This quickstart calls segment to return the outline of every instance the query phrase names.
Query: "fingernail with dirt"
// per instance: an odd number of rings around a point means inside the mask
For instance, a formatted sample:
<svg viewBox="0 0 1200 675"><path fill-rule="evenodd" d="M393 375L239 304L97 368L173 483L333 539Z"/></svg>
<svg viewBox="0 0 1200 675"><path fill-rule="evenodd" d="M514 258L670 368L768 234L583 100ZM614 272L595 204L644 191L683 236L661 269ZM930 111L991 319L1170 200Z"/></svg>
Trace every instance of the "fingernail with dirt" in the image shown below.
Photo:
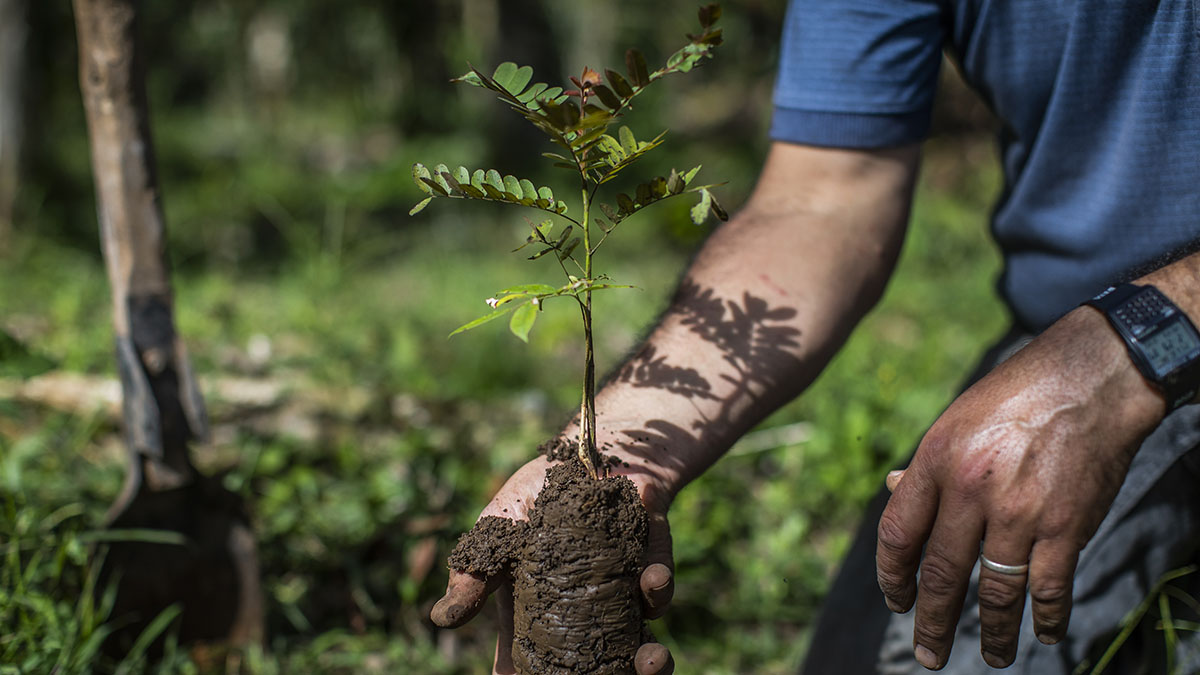
<svg viewBox="0 0 1200 675"><path fill-rule="evenodd" d="M656 563L649 566L643 573L641 580L641 584L647 607L647 618L651 619L658 618L665 613L673 597L674 585L673 575L668 567L660 563Z"/></svg>
<svg viewBox="0 0 1200 675"><path fill-rule="evenodd" d="M891 598L892 597L885 596L885 604L892 613L901 614L907 613L907 608Z"/></svg>
<svg viewBox="0 0 1200 675"><path fill-rule="evenodd" d="M983 651L982 654L983 659L990 667L998 669L1005 668L1011 663L1011 659L995 653L987 651Z"/></svg>
<svg viewBox="0 0 1200 675"><path fill-rule="evenodd" d="M921 645L917 645L914 650L916 660L924 667L931 670L936 670L941 667L939 660L935 653L929 649Z"/></svg>
<svg viewBox="0 0 1200 675"><path fill-rule="evenodd" d="M448 594L436 603L430 613L430 617L434 624L444 628L450 628L455 627L461 623L465 614L470 608L462 603L454 602Z"/></svg>
<svg viewBox="0 0 1200 675"><path fill-rule="evenodd" d="M1039 632L1036 636L1041 643L1048 645L1053 645L1058 643L1060 639L1058 636L1048 632Z"/></svg>
<svg viewBox="0 0 1200 675"><path fill-rule="evenodd" d="M644 573L645 584L648 592L652 592L661 591L667 588L671 583L673 578L669 568L661 563L655 563L647 567Z"/></svg>
<svg viewBox="0 0 1200 675"><path fill-rule="evenodd" d="M669 651L664 645L657 643L649 643L641 646L636 654L635 667L637 675L670 675L674 672L675 664Z"/></svg>

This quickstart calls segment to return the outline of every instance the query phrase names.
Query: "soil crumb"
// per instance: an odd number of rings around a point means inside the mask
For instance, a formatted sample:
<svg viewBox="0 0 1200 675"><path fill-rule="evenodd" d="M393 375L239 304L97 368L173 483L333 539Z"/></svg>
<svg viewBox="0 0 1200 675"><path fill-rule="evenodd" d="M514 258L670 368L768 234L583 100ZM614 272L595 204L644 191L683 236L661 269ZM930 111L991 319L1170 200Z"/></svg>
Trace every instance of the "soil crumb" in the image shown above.
<svg viewBox="0 0 1200 675"><path fill-rule="evenodd" d="M549 439L538 446L537 450L539 454L545 456L548 460L555 461L564 462L568 461L576 456L576 449L574 445L565 438L559 436Z"/></svg>

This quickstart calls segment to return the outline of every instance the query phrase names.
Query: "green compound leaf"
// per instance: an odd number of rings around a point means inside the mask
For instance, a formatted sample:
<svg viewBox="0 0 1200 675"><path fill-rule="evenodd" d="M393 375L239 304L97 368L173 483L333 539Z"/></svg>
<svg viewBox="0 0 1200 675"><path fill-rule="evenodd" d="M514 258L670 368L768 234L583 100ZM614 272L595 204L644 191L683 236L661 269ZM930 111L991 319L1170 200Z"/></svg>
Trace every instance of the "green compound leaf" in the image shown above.
<svg viewBox="0 0 1200 675"><path fill-rule="evenodd" d="M457 181L453 175L447 172L441 172L440 175L449 188L452 195L450 196L467 196L461 184Z"/></svg>
<svg viewBox="0 0 1200 675"><path fill-rule="evenodd" d="M621 126L618 131L621 147L626 155L632 155L638 151L638 144L631 130L625 126Z"/></svg>
<svg viewBox="0 0 1200 675"><path fill-rule="evenodd" d="M702 164L688 171L683 177L683 181L685 185L690 184L691 181L702 167Z"/></svg>
<svg viewBox="0 0 1200 675"><path fill-rule="evenodd" d="M433 178L447 193L451 192L449 183L445 179L444 175L449 173L449 168L444 164L438 163L433 171Z"/></svg>
<svg viewBox="0 0 1200 675"><path fill-rule="evenodd" d="M527 104L531 103L532 101L546 90L548 85L545 83L535 83L527 88L523 93L519 94L516 98L520 101Z"/></svg>
<svg viewBox="0 0 1200 675"><path fill-rule="evenodd" d="M486 199L486 193L484 190L480 189L469 183L460 183L459 187L467 197L475 199Z"/></svg>
<svg viewBox="0 0 1200 675"><path fill-rule="evenodd" d="M627 154L619 141L610 135L605 134L600 137L598 144L599 149L607 155L608 162L611 166L615 166L627 158Z"/></svg>
<svg viewBox="0 0 1200 675"><path fill-rule="evenodd" d="M504 191L505 187L504 181L500 173L496 169L491 169L486 172L484 180L485 187L490 186L501 193Z"/></svg>
<svg viewBox="0 0 1200 675"><path fill-rule="evenodd" d="M479 87L486 87L484 81L478 73L473 70L450 81L454 83L461 83Z"/></svg>
<svg viewBox="0 0 1200 675"><path fill-rule="evenodd" d="M518 179L511 175L507 175L503 177L504 185L504 191L510 195L513 195L510 201L514 200L518 201L521 199L523 192Z"/></svg>
<svg viewBox="0 0 1200 675"><path fill-rule="evenodd" d="M630 81L637 87L644 87L650 83L650 78L645 58L643 54L635 48L631 48L626 53L625 57L628 76Z"/></svg>
<svg viewBox="0 0 1200 675"><path fill-rule="evenodd" d="M595 283L591 284L585 284L572 289L570 294L574 295L578 295L586 292L613 289L637 289L637 286L624 284L600 283Z"/></svg>
<svg viewBox="0 0 1200 675"><path fill-rule="evenodd" d="M526 303L522 303L513 314L509 326L510 330L513 334L524 342L528 342L528 336L537 318L538 312L533 300Z"/></svg>
<svg viewBox="0 0 1200 675"><path fill-rule="evenodd" d="M592 124L587 120L581 121L580 128L571 144L578 155L583 156L591 147L599 142L603 135L608 123L607 119L599 124ZM611 118L611 114L605 113L605 117Z"/></svg>
<svg viewBox="0 0 1200 675"><path fill-rule="evenodd" d="M552 286L545 284L523 284L503 289L498 293L504 295L515 294L538 295L546 295L555 293L556 289Z"/></svg>
<svg viewBox="0 0 1200 675"><path fill-rule="evenodd" d="M409 216L413 216L421 211L432 201L433 197L427 197L423 200L410 209L408 213Z"/></svg>
<svg viewBox="0 0 1200 675"><path fill-rule="evenodd" d="M605 160L610 168L596 181L600 184L606 183L616 177L619 173L646 153L662 144L666 131L661 133L650 141L637 141L633 136L632 132L623 133L628 130L622 127L622 131L618 135L622 137L619 142L608 137L609 140L601 139L599 147L607 153Z"/></svg>
<svg viewBox="0 0 1200 675"><path fill-rule="evenodd" d="M503 62L497 66L491 78L497 85L511 92L510 85L516 78L518 67L514 62Z"/></svg>
<svg viewBox="0 0 1200 675"><path fill-rule="evenodd" d="M515 96L521 94L532 79L533 73L533 69L529 66L523 66L518 68L508 83L504 85L507 90Z"/></svg>
<svg viewBox="0 0 1200 675"><path fill-rule="evenodd" d="M452 171L444 164L437 164L434 171L419 163L414 163L412 169L414 181L427 197L445 197L459 199L475 199L495 201L516 205L536 208L558 214L566 214L567 206L564 202L556 201L549 187L538 188L532 181L509 175L502 176L498 171L478 169L472 171L461 165ZM410 215L416 215L428 205L427 199L411 207Z"/></svg>
<svg viewBox="0 0 1200 675"><path fill-rule="evenodd" d="M605 85L594 85L593 90L597 97L604 105L614 110L621 107L622 101L614 91Z"/></svg>
<svg viewBox="0 0 1200 675"><path fill-rule="evenodd" d="M620 216L616 212L610 204L602 203L599 206L605 217L615 225L620 220Z"/></svg>
<svg viewBox="0 0 1200 675"><path fill-rule="evenodd" d="M563 246L559 247L558 253L558 257L560 261L567 259L570 256L581 241L580 237L574 237Z"/></svg>
<svg viewBox="0 0 1200 675"><path fill-rule="evenodd" d="M648 205L650 203L655 199L650 185L643 183L636 186L636 195L637 203L642 206Z"/></svg>
<svg viewBox="0 0 1200 675"><path fill-rule="evenodd" d="M569 101L560 103L556 101L541 101L540 106L547 119L557 130L564 131L572 129L579 123L581 117L580 108L573 102Z"/></svg>
<svg viewBox="0 0 1200 675"><path fill-rule="evenodd" d="M518 305L509 304L478 318L459 327L447 336L451 337L459 333L470 330L501 317L516 309Z"/></svg>
<svg viewBox="0 0 1200 675"><path fill-rule="evenodd" d="M430 178L421 177L420 181L430 188L428 191L432 194L439 196L449 196L449 191L448 187L443 187L443 185Z"/></svg>
<svg viewBox="0 0 1200 675"><path fill-rule="evenodd" d="M605 73L609 83L614 92L623 99L627 100L633 97L635 93L633 89L624 77L617 72L610 69L606 69Z"/></svg>
<svg viewBox="0 0 1200 675"><path fill-rule="evenodd" d="M561 248L568 238L573 230L573 225L568 225L560 234L556 241L554 242L553 247L557 249Z"/></svg>
<svg viewBox="0 0 1200 675"><path fill-rule="evenodd" d="M667 179L667 188L671 195L680 194L686 186L682 178L676 170L672 169L670 174Z"/></svg>
<svg viewBox="0 0 1200 675"><path fill-rule="evenodd" d="M710 206L713 213L717 218L723 222L729 219L728 213L726 211L723 206L721 206L715 196L710 196L711 203Z"/></svg>
<svg viewBox="0 0 1200 675"><path fill-rule="evenodd" d="M426 179L432 180L430 172L422 163L414 163L412 167L412 175L415 183L422 191L428 194L432 193L432 189L423 181Z"/></svg>
<svg viewBox="0 0 1200 675"><path fill-rule="evenodd" d="M527 200L531 202L535 201L538 197L538 191L535 185L528 179L521 179L519 182L519 186L521 190L522 198L523 202Z"/></svg>
<svg viewBox="0 0 1200 675"><path fill-rule="evenodd" d="M700 192L701 197L699 202L690 210L690 217L694 224L699 225L703 224L711 207L712 201L712 194L706 189L702 189Z"/></svg>
<svg viewBox="0 0 1200 675"><path fill-rule="evenodd" d="M667 179L661 176L653 178L650 184L651 192L656 199L660 199L669 196L670 193L667 186Z"/></svg>

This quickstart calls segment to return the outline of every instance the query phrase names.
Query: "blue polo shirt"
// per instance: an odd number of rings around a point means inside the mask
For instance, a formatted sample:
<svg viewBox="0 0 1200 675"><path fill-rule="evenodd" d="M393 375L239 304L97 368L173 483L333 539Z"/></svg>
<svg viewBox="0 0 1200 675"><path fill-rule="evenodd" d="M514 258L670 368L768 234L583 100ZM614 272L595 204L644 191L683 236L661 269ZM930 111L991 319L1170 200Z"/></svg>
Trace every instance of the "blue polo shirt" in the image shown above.
<svg viewBox="0 0 1200 675"><path fill-rule="evenodd" d="M1037 331L1129 270L1200 238L1200 0L792 0L786 20L771 135L776 140L831 147L879 148L921 141L927 134L942 49L947 49L966 77L1002 121L1000 144L1005 184L992 218L992 230L1006 261L999 288L1021 325Z"/></svg>

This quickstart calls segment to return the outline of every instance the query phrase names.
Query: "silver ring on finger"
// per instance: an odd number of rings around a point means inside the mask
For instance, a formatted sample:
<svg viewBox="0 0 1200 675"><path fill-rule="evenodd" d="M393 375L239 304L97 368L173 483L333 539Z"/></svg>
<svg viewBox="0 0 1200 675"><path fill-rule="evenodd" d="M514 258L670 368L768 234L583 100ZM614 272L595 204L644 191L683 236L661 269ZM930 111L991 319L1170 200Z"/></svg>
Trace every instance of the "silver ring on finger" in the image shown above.
<svg viewBox="0 0 1200 675"><path fill-rule="evenodd" d="M1027 563L1016 565L1012 565L1000 563L993 561L988 558L981 552L979 558L981 566L996 573L1014 576L1025 575L1029 569L1029 564Z"/></svg>

